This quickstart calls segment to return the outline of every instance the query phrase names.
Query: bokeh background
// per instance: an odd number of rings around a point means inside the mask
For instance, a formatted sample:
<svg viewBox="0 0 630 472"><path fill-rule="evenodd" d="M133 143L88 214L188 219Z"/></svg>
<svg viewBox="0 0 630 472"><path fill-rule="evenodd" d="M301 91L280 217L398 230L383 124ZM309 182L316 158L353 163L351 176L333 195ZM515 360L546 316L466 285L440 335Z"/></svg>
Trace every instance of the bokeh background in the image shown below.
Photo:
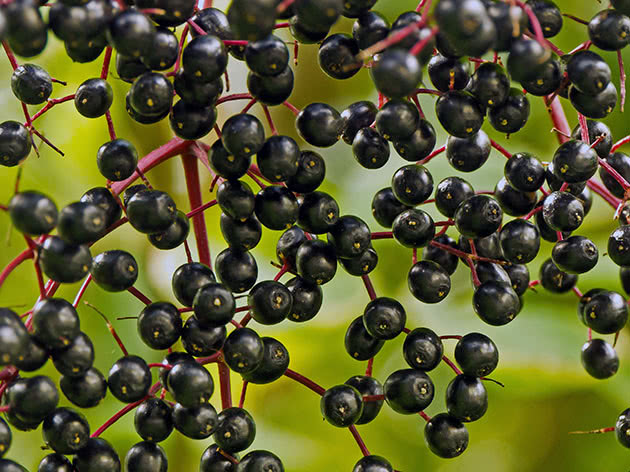
<svg viewBox="0 0 630 472"><path fill-rule="evenodd" d="M378 294L399 298L408 309L408 327L428 326L440 334L463 334L476 330L491 336L500 349L500 365L492 376L505 384L505 389L488 382L489 410L481 420L469 425L470 447L460 458L446 461L431 454L424 443L422 418L398 415L385 406L376 421L358 428L372 453L386 456L398 470L442 472L482 468L487 471L627 471L630 466L630 453L616 442L614 435L568 435L571 431L613 426L618 413L630 406L630 353L627 329L621 334L617 349L622 362L618 375L600 382L589 377L580 366L580 349L586 338L586 328L577 321L575 294L553 295L540 290L527 292L521 314L509 325L497 328L483 324L472 311L469 271L461 265L453 277L451 295L439 305L423 305L408 294L406 279L412 252L386 240L374 242L380 263L371 276ZM324 422L319 410L319 397L286 377L269 386L249 386L245 407L255 416L258 433L252 449L268 449L282 457L287 472L350 471L361 453L347 430L337 429ZM350 321L361 314L368 299L361 280L350 276L340 268L334 281L324 287L325 302L318 316L306 324L285 323L273 327L255 326L261 335L275 336L290 349L291 368L329 387L365 371L365 363L356 362L345 351L342 338ZM21 189L38 189L53 196L59 208L79 199L86 189L105 184L95 165L97 147L108 140L105 120L81 118L70 102L58 106L37 121L37 127L67 154L63 158L44 145L39 159L33 152L23 166ZM405 162L393 152L388 165L377 171L364 170L354 160L349 146L341 142L322 152L327 164L327 180L322 189L337 197L342 214L359 214L376 231L381 230L370 214L373 193L387 186L393 172ZM357 99L377 99L366 69L347 81L334 81L317 68L317 45L300 46L295 89L290 101L300 108L315 100L329 103L341 110ZM186 260L183 248L164 252L154 248L127 224L93 247L93 254L122 247L136 256L141 270L137 286L155 301L175 301L170 288L170 274ZM598 286L621 291L617 267L605 256L606 238L616 225L612 209L596 197L593 208L578 233L591 237L601 247L598 266L577 283L582 292ZM511 152L530 151L544 161L550 161L557 143L541 100L531 96L532 112L525 129L507 139L484 124L484 129ZM124 95L130 86L117 78L113 66L110 82L117 93L112 110L118 136L131 140L142 155L167 141L171 135L167 121L146 127L133 122L124 112ZM42 56L27 61L42 65L55 77L68 82L66 88L55 84L53 98L73 93L83 80L99 75L102 58L89 65L73 64L64 54L62 45L51 35L50 46ZM23 312L30 309L38 294L32 264L26 262L13 273L0 290L0 304ZM82 329L90 335L96 347L96 366L105 373L121 354L100 318L86 306L79 307ZM172 472L196 471L202 452L213 440L193 441L175 432L163 443ZM112 318L138 315L143 305L127 293L109 294L92 284L84 297ZM181 161L177 157L147 174L153 185L172 194L181 209L188 210ZM27 433L16 432L8 456L36 471L38 461L46 454L40 430ZM460 175L474 184L476 190L491 190L501 175L505 159L495 150L481 171ZM404 367L401 337L388 343L375 360L374 375L383 382L391 371ZM165 354L149 350L138 338L134 320L113 321L129 351L157 363ZM115 446L121 457L139 438L133 429L133 414L129 414L102 435ZM262 280L274 276L275 244L281 232L266 231L255 252ZM23 120L22 113L10 90L10 68L6 60L0 62L2 120ZM0 214L1 267L23 249L23 240L11 226L7 214ZM435 400L427 411L430 416L445 410L444 393L454 373L443 364L430 374L436 386ZM587 38L586 27L565 19L564 30L553 41L566 52ZM85 411L93 430L124 405L109 395L100 406ZM605 5L593 1L579 2L558 1L562 11L588 19ZM416 7L415 0L381 0L375 7L393 21L399 13ZM213 256L225 247L218 228L219 208L206 211ZM293 114L278 106L271 111L280 132L291 135L307 148L295 133ZM616 141L630 132L628 117L617 110L606 119ZM9 202L18 170L3 168L0 172L0 203ZM246 69L234 59L230 64L231 93L245 91ZM442 155L428 165L436 183L448 175L457 175ZM447 139L434 117L433 97L420 96L423 109L439 131L438 146ZM234 101L220 106L219 124L246 104ZM536 279L541 262L550 254L551 245L544 242L540 257L530 264L532 279ZM215 198L208 190L210 179L201 166L205 202ZM80 284L62 287L58 294L72 300ZM333 30L351 32L352 21L343 18ZM241 386L239 375L232 375L233 395L238 400ZM617 72L616 54L598 51ZM572 127L578 120L567 102L563 103ZM59 379L50 362L41 372ZM445 341L446 354L452 357L454 341ZM219 408L219 392L215 392L214 403ZM256 105L251 111L264 118ZM211 144L216 137L212 134L205 139ZM630 64L627 48L623 55ZM62 396L61 405L70 405Z"/></svg>

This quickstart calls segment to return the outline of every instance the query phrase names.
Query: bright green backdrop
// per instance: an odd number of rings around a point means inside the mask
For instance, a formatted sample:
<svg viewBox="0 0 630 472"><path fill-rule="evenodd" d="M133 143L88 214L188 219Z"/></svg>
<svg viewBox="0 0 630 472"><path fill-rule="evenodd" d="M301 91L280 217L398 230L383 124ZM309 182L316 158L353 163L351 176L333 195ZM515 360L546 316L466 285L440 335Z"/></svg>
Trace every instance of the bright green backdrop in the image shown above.
<svg viewBox="0 0 630 472"><path fill-rule="evenodd" d="M359 429L371 451L389 458L396 469L407 472L425 470L445 472L482 468L487 471L627 471L630 465L630 453L617 444L613 434L573 436L567 432L613 425L618 413L630 405L630 390L628 332L622 334L617 348L622 362L618 375L602 382L590 378L580 366L579 355L587 330L577 321L575 295L552 296L541 291L526 293L524 309L514 322L499 329L482 324L471 309L471 287L468 271L461 266L453 277L450 297L439 305L423 305L407 294L406 275L411 263L411 252L388 240L374 243L381 259L372 277L378 294L400 298L409 313L408 327L429 326L440 334L462 334L478 330L492 336L501 351L501 362L493 376L506 384L505 389L488 383L490 410L480 421L469 425L470 446L460 458L446 462L430 454L423 441L423 420L416 415L401 416L384 407L376 421ZM258 432L253 448L269 449L282 457L287 472L350 471L361 453L347 431L334 428L321 419L318 396L286 378L268 386L250 386L245 405L256 418ZM284 323L273 327L255 326L261 334L278 337L290 350L292 368L329 387L365 370L365 363L356 362L345 353L342 340L348 323L361 313L368 299L361 281L339 270L334 282L324 287L325 301L318 317L305 324ZM71 102L60 105L37 122L38 128L67 153L63 158L43 145L39 160L33 152L24 165L21 189L37 189L52 195L60 207L78 199L85 190L104 183L95 166L96 149L108 139L104 119L89 120L77 114ZM349 147L342 142L323 151L328 169L325 190L336 196L343 212L361 215L375 231L380 230L369 211L373 193L388 184L392 172L405 162L392 152L390 163L379 172L362 169L354 160ZM301 46L292 101L298 108L316 100L331 103L341 110L356 99L377 99L365 69L347 82L330 79L317 69L316 46ZM136 256L142 272L136 285L154 300L175 301L170 289L170 273L186 259L182 248L161 253L126 225L95 246L92 253L123 247ZM579 233L592 237L601 248L598 267L579 281L581 291L600 286L621 291L616 268L604 254L606 237L615 226L611 209L598 199ZM486 126L485 130L512 152L529 151L549 162L557 144L547 115L539 100L532 97L532 114L525 128L507 140ZM122 104L129 85L113 77L111 82L116 92L113 115L118 135L134 142L141 155L170 139L168 123L144 127L129 120ZM51 45L42 57L29 60L47 68L53 76L69 82L67 87L55 85L53 97L68 95L85 79L99 75L101 59L90 65L71 64L51 33ZM25 263L12 274L0 291L0 303L26 312L38 295L31 263ZM95 365L105 373L120 353L99 317L84 306L79 308L83 330L91 336L97 348ZM197 470L200 454L213 441L192 441L175 432L164 443L173 472ZM107 294L92 284L84 297L112 318L137 315L143 306L129 294ZM153 185L171 193L182 209L188 210L180 159L175 159L148 174ZM44 453L40 430L29 433L16 433L9 455L34 470ZM404 367L400 338L389 342L376 359L374 375L382 381L394 370ZM479 190L490 190L501 174L505 159L495 151L480 172L463 175ZM131 413L103 434L123 457L130 446L137 441ZM25 245L4 214L0 214L0 265L4 266ZM133 320L114 322L129 351L159 363L164 353L153 352L140 343ZM0 93L3 119L22 120L22 113L9 88L10 70L6 61L0 61L3 83ZM262 279L272 277L275 241L281 233L268 231L255 251ZM436 386L436 398L427 412L431 415L444 411L444 391L453 373L444 364L431 373ZM564 31L553 41L566 52L586 38L585 27L566 20ZM93 430L123 405L109 396L103 404L86 412ZM559 1L562 10L588 19L603 6L599 3ZM218 230L218 208L206 211L213 255L225 247ZM381 0L377 6L392 20L399 12L416 7L413 0ZM9 201L17 170L3 168L0 172L0 203ZM292 114L281 107L271 110L281 132L295 136ZM629 133L628 118L617 111L606 120L616 139ZM239 64L230 66L232 92L245 91L245 69ZM455 173L441 157L428 164L436 182ZM235 102L220 106L219 122L245 105ZM436 124L431 97L420 96L428 117ZM80 285L66 286L58 293L71 299ZM352 22L344 19L334 28L350 32ZM232 374L234 397L239 398L240 379ZM529 265L534 280L543 258ZM617 71L615 54L601 53ZM452 357L453 341L446 341L446 353ZM48 364L44 371L57 380L58 376ZM549 254L551 247L546 242L540 254ZM571 125L578 123L573 112L568 112ZM438 145L443 143L446 135L440 130ZM204 190L205 202L214 197ZM210 180L204 171L204 189ZM213 401L218 407L218 390Z"/></svg>

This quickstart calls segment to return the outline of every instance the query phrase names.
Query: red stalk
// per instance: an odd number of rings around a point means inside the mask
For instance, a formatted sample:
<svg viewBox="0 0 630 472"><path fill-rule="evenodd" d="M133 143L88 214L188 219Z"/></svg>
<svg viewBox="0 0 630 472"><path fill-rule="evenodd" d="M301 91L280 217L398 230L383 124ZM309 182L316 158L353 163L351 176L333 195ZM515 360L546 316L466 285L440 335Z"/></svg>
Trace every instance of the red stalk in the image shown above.
<svg viewBox="0 0 630 472"><path fill-rule="evenodd" d="M203 153L199 147L192 147L191 152L187 152L182 155L182 159L184 166L187 190L191 208L196 208L202 205L202 197L198 169L198 163L195 152ZM208 237L204 214L198 213L192 217L199 259L200 262L211 268L211 260L210 251L208 243Z"/></svg>

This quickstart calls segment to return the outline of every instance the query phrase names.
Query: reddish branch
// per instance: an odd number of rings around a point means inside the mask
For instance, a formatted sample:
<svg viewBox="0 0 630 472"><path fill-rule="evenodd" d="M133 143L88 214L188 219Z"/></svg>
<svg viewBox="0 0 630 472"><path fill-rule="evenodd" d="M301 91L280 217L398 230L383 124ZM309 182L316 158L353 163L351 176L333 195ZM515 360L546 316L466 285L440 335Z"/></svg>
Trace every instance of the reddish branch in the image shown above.
<svg viewBox="0 0 630 472"><path fill-rule="evenodd" d="M141 172L145 173L161 163L169 159L182 153L192 145L195 141L188 141L174 137L166 143L152 151L139 160L138 167ZM113 183L111 187L112 192L116 195L120 194L125 189L141 176L137 171L130 177L123 181Z"/></svg>
<svg viewBox="0 0 630 472"><path fill-rule="evenodd" d="M218 369L220 386L221 400L223 409L230 408L232 405L231 393L230 378L230 370L225 362L221 356L218 360Z"/></svg>
<svg viewBox="0 0 630 472"><path fill-rule="evenodd" d="M371 300L373 300L377 297L371 280L369 276L369 275L366 274L361 276L369 296Z"/></svg>
<svg viewBox="0 0 630 472"><path fill-rule="evenodd" d="M202 198L198 168L198 162L195 153L204 153L200 148L194 146L187 152L182 155L184 167L187 190L191 208L199 208L202 204ZM211 261L207 229L204 214L201 212L192 216L193 224L199 259L200 262L211 267Z"/></svg>

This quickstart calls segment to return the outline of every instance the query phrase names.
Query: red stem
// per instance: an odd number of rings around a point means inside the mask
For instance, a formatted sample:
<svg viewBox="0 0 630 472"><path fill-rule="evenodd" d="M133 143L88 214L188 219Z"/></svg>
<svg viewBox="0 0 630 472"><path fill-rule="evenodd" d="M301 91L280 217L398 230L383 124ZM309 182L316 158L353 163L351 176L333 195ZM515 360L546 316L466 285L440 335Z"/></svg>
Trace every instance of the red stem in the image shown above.
<svg viewBox="0 0 630 472"><path fill-rule="evenodd" d="M362 400L365 404L365 402L374 402L381 401L385 399L385 395L367 395L362 397Z"/></svg>
<svg viewBox="0 0 630 472"><path fill-rule="evenodd" d="M165 75L172 76L176 75L180 68L181 58L183 50L185 40L189 30L189 26L186 22L182 31L178 46L178 53L177 58L172 71L169 72Z"/></svg>
<svg viewBox="0 0 630 472"><path fill-rule="evenodd" d="M243 380L241 394L239 402L239 408L243 408L245 400L247 390L248 382L245 380Z"/></svg>
<svg viewBox="0 0 630 472"><path fill-rule="evenodd" d="M440 339L444 340L449 339L454 339L459 340L463 337L460 335L442 335L444 336L440 336L439 335Z"/></svg>
<svg viewBox="0 0 630 472"><path fill-rule="evenodd" d="M626 73L624 68L623 57L620 49L617 52L617 56L620 75L620 94L621 98L620 103L620 108L621 112L624 112L625 101L626 95Z"/></svg>
<svg viewBox="0 0 630 472"><path fill-rule="evenodd" d="M418 29L424 22L422 19L417 22L400 29L395 33L359 52L357 56L357 60L363 60L385 49L394 44L398 43Z"/></svg>
<svg viewBox="0 0 630 472"><path fill-rule="evenodd" d="M366 274L361 276L362 279L364 283L366 289L371 300L373 300L377 297L371 280L369 276L369 275Z"/></svg>
<svg viewBox="0 0 630 472"><path fill-rule="evenodd" d="M582 114L578 112L578 120L580 125L581 131L581 139L584 143L589 144L590 144L590 138L588 130L588 126L586 117Z"/></svg>
<svg viewBox="0 0 630 472"><path fill-rule="evenodd" d="M112 53L112 48L108 46L105 50L105 53L102 66L100 78L103 79L107 79L108 75L109 67L111 59Z"/></svg>
<svg viewBox="0 0 630 472"><path fill-rule="evenodd" d="M437 35L439 28L436 26L431 29L430 34L421 40L415 43L409 51L410 55L416 55L421 52L424 48L433 38L433 37Z"/></svg>
<svg viewBox="0 0 630 472"><path fill-rule="evenodd" d="M443 93L437 90L432 89L420 88L418 89L416 89L415 93L418 94L429 94L439 96L443 95Z"/></svg>
<svg viewBox="0 0 630 472"><path fill-rule="evenodd" d="M253 98L251 94L247 93L235 93L237 94L233 94L221 97L216 101L215 106L217 106L221 104L229 101L240 100L250 100Z"/></svg>
<svg viewBox="0 0 630 472"><path fill-rule="evenodd" d="M117 138L113 122L111 115L111 113L108 109L105 114L108 130L109 135L111 140L115 140ZM140 173L141 177L143 176L141 171Z"/></svg>
<svg viewBox="0 0 630 472"><path fill-rule="evenodd" d="M76 308L80 302L81 299L85 293L88 287L92 280L92 276L93 275L89 274L81 286L73 302L73 306Z"/></svg>
<svg viewBox="0 0 630 472"><path fill-rule="evenodd" d="M295 0L284 0L276 7L276 11L278 15L279 14L283 12L294 3Z"/></svg>
<svg viewBox="0 0 630 472"><path fill-rule="evenodd" d="M393 234L390 230L386 232L372 232L371 235L371 239L374 240L387 239L391 239L393 238Z"/></svg>
<svg viewBox="0 0 630 472"><path fill-rule="evenodd" d="M462 374L462 373L458 367L449 359L445 356L442 356L442 360L454 371L456 375L458 375Z"/></svg>
<svg viewBox="0 0 630 472"><path fill-rule="evenodd" d="M324 388L313 381L294 371L290 369L287 369L284 375L289 378L298 382L310 389L321 396L327 391Z"/></svg>
<svg viewBox="0 0 630 472"><path fill-rule="evenodd" d="M513 155L510 153L498 143L491 139L490 140L492 147L493 147L507 158L510 159Z"/></svg>
<svg viewBox="0 0 630 472"><path fill-rule="evenodd" d="M348 429L349 429L353 437L357 443L360 449L364 456L368 456L371 454L370 453L362 438L356 428L355 425L351 425Z"/></svg>
<svg viewBox="0 0 630 472"><path fill-rule="evenodd" d="M427 163L436 156L440 154L446 150L446 146L445 145L435 150L426 157L423 159L417 162L417 164L421 165L425 165Z"/></svg>
<svg viewBox="0 0 630 472"><path fill-rule="evenodd" d="M49 110L54 106L61 103L75 99L75 94L72 94L65 97L58 99L49 99L45 106L43 107L31 117L31 123L35 121L38 118Z"/></svg>
<svg viewBox="0 0 630 472"><path fill-rule="evenodd" d="M587 181L587 185L589 189L590 189L595 193L599 195L610 205L616 209L622 201L615 197L604 187L596 181L591 178Z"/></svg>
<svg viewBox="0 0 630 472"><path fill-rule="evenodd" d="M365 376L372 377L374 359L373 357L368 360Z"/></svg>
<svg viewBox="0 0 630 472"><path fill-rule="evenodd" d="M125 415L134 409L152 396L152 393L151 393L156 385L160 387L160 382L156 382L150 390L148 395L141 399L135 402L129 404L124 407L115 414L110 418L101 426L97 430L92 433L91 437L94 438L99 436L107 429L117 421Z"/></svg>
<svg viewBox="0 0 630 472"><path fill-rule="evenodd" d="M168 159L172 157L180 154L190 147L195 141L188 141L175 137L163 145L147 154L138 161L138 169L144 173ZM111 189L115 196L119 194L141 176L136 170L132 176L125 180L112 184Z"/></svg>
<svg viewBox="0 0 630 472"><path fill-rule="evenodd" d="M558 97L556 95L547 108L553 123L554 127L562 133L556 133L559 143L562 144L570 139L565 136L571 136L571 130L568 123L566 116L563 109Z"/></svg>
<svg viewBox="0 0 630 472"><path fill-rule="evenodd" d="M188 213L186 215L187 218L190 218L216 205L217 205L217 200L215 199L200 206L192 210Z"/></svg>
<svg viewBox="0 0 630 472"><path fill-rule="evenodd" d="M13 70L18 69L19 65L10 47L6 41L2 41L2 45L4 49L8 59L11 65Z"/></svg>
<svg viewBox="0 0 630 472"><path fill-rule="evenodd" d="M268 108L266 105L262 105L263 111L264 113L273 135L277 135L278 133Z"/></svg>
<svg viewBox="0 0 630 472"><path fill-rule="evenodd" d="M218 361L218 369L221 395L222 409L230 408L232 405L231 393L230 380L230 370L225 362L221 356Z"/></svg>
<svg viewBox="0 0 630 472"><path fill-rule="evenodd" d="M605 160L599 157L598 156L598 161L599 165L605 169L617 182L623 189L625 193L630 187L630 185L624 177Z"/></svg>
<svg viewBox="0 0 630 472"><path fill-rule="evenodd" d="M611 153L616 151L617 149L626 144L630 142L630 135L628 135L618 141L613 145L611 149Z"/></svg>
<svg viewBox="0 0 630 472"><path fill-rule="evenodd" d="M182 156L184 167L187 190L191 208L196 208L202 206L202 198L198 168L197 158L194 152L203 153L201 149L195 146L189 152L185 152ZM198 253L199 261L211 268L211 259L208 241L208 236L204 213L198 213L192 217L194 230Z"/></svg>
<svg viewBox="0 0 630 472"><path fill-rule="evenodd" d="M187 23L193 29L200 35L207 35L206 31L204 30L192 20L188 18Z"/></svg>
<svg viewBox="0 0 630 472"><path fill-rule="evenodd" d="M283 105L290 110L293 114L297 116L300 112L300 110L296 107L287 101L283 102Z"/></svg>
<svg viewBox="0 0 630 472"><path fill-rule="evenodd" d="M536 38L541 45L546 46L545 40L540 23L530 6L526 4L519 0L513 0L516 5L517 5L526 13L533 28Z"/></svg>
<svg viewBox="0 0 630 472"><path fill-rule="evenodd" d="M127 289L129 293L130 293L135 296L135 297L146 305L152 304L152 300L150 299L139 290L135 287L131 287Z"/></svg>
<svg viewBox="0 0 630 472"><path fill-rule="evenodd" d="M33 252L30 248L25 250L16 256L3 270L0 274L0 288L4 282L11 272L16 268L23 262L33 257Z"/></svg>

